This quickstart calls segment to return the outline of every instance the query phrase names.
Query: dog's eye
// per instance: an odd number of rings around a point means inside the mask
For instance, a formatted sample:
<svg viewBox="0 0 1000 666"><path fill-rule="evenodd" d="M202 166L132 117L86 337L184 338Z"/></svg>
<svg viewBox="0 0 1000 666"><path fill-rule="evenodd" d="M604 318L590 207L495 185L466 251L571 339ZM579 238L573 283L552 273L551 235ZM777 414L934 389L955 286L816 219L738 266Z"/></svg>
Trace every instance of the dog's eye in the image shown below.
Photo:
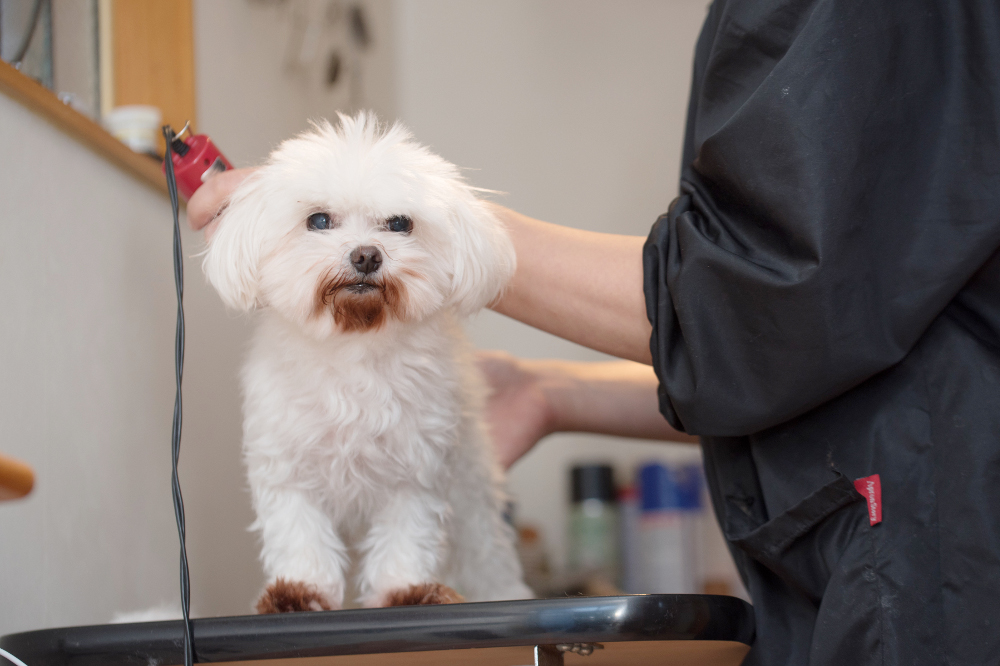
<svg viewBox="0 0 1000 666"><path fill-rule="evenodd" d="M386 227L390 232L406 233L411 231L413 227L411 219L406 216L395 216L390 218L386 222Z"/></svg>
<svg viewBox="0 0 1000 666"><path fill-rule="evenodd" d="M332 228L332 221L329 214L320 212L311 214L307 219L307 227L311 230L324 230Z"/></svg>

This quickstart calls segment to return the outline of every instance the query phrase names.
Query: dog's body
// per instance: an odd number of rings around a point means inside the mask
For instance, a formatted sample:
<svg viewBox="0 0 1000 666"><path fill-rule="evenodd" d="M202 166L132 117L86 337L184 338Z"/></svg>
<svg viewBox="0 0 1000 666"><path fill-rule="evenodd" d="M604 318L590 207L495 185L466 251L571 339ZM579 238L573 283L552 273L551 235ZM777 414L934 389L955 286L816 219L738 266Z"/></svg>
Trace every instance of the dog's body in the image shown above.
<svg viewBox="0 0 1000 666"><path fill-rule="evenodd" d="M206 257L206 275L228 303L242 309L265 308L244 369L244 450L269 586L258 607L262 612L341 607L350 563L355 560L361 602L369 606L456 600L448 584L473 601L529 597L512 544L513 532L503 519L502 477L481 420L484 391L459 321L495 298L513 272L513 252L505 231L489 210L457 176L455 168L412 142L402 128L383 130L363 115L284 142L265 167L232 196Z"/></svg>

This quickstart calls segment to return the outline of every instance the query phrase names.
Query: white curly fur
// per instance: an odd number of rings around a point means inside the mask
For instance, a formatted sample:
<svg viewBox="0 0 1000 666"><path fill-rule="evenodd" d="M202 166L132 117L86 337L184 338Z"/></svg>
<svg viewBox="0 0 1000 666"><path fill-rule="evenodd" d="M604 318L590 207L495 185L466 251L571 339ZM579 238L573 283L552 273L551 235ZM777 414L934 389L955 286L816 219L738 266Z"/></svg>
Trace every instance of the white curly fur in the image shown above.
<svg viewBox="0 0 1000 666"><path fill-rule="evenodd" d="M439 582L453 586L471 601L530 597L514 552L512 531L503 520L502 476L480 417L485 391L459 322L497 297L513 273L516 258L506 230L452 165L414 142L402 126L381 127L371 114L352 117L340 116L339 127L325 122L277 147L267 163L232 194L204 259L205 274L227 304L242 311L261 309L260 320L242 375L244 397L244 453L262 547L262 562L270 583L279 577L314 585L334 609L342 606L350 562L355 559L361 603L381 606L391 592L416 584ZM358 296L347 288L324 300L327 281L341 285L362 279L348 257L359 245L379 248L384 261L373 277L398 285L396 309L388 307L392 294L380 291L386 314L380 325L345 331L343 313ZM308 230L307 217L318 212L330 214L335 229ZM385 220L402 214L413 221L411 233L388 231Z"/></svg>

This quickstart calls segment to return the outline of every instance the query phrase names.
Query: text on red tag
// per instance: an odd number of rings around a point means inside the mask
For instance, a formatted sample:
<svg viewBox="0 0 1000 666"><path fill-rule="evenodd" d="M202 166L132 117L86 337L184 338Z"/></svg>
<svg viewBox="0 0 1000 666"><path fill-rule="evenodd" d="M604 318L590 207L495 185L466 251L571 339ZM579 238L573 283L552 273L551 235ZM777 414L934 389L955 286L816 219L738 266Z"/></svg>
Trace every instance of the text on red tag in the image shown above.
<svg viewBox="0 0 1000 666"><path fill-rule="evenodd" d="M879 474L875 474L867 477L860 478L854 481L854 487L866 500L870 525L874 526L882 521L882 513L881 486Z"/></svg>

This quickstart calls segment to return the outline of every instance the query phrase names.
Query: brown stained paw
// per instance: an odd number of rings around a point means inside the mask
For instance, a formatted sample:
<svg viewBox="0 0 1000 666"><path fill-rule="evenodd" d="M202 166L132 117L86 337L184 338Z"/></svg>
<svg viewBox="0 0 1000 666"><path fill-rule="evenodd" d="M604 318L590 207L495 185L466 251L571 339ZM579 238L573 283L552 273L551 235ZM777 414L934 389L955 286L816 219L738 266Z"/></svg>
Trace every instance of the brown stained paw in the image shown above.
<svg viewBox="0 0 1000 666"><path fill-rule="evenodd" d="M261 614L324 610L330 610L330 607L323 595L313 586L302 582L288 581L279 577L274 583L268 586L256 605L257 612Z"/></svg>
<svg viewBox="0 0 1000 666"><path fill-rule="evenodd" d="M464 598L452 588L439 583L424 583L426 584L412 585L407 588L391 591L386 597L385 606L428 605L459 603L464 602Z"/></svg>

